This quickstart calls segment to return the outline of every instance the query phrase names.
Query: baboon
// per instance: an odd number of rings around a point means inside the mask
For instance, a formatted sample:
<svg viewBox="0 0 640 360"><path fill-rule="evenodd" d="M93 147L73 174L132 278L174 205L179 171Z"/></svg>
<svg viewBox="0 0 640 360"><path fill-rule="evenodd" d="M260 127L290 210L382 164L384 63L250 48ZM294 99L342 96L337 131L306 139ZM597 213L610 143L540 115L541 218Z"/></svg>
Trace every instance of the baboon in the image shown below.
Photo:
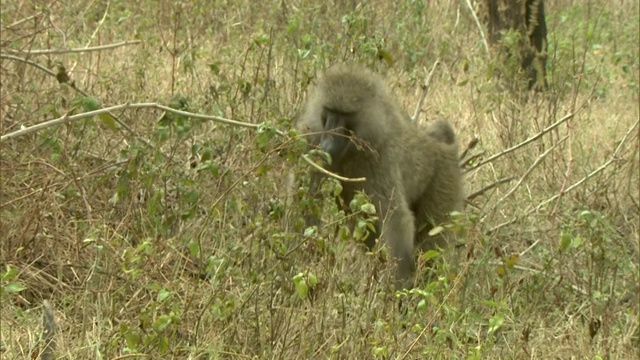
<svg viewBox="0 0 640 360"><path fill-rule="evenodd" d="M448 213L454 210L463 210L463 193L460 169L458 165L458 147L454 131L447 120L438 120L426 128L414 124L396 102L380 76L366 69L353 65L338 65L327 70L308 99L297 123L298 130L309 136L309 143L319 147L331 156L331 163L327 166L327 170L348 178L366 177L366 182L344 182L341 196L345 203L349 202L357 191L363 190L377 207L380 220L376 226L376 233L369 236L365 244L371 249L378 238L389 246L390 254L397 260L396 287L410 289L415 269L415 250L417 246L425 250L446 246L447 242L444 234L429 236L429 231L436 225L446 221Z"/></svg>

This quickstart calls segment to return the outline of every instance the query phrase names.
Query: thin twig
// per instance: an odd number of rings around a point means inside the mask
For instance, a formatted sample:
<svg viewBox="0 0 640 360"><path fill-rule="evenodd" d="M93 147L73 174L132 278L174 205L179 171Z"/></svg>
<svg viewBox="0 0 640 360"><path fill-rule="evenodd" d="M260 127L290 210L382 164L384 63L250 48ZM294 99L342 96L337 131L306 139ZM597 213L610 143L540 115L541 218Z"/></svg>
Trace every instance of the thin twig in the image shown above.
<svg viewBox="0 0 640 360"><path fill-rule="evenodd" d="M504 183L510 182L517 178L516 176L510 176L512 177L508 177L502 178L493 183L488 185L473 193L467 196L465 200L470 201L477 197L494 188Z"/></svg>
<svg viewBox="0 0 640 360"><path fill-rule="evenodd" d="M346 182L362 182L366 181L366 177L356 178L346 178L331 172L323 168L315 163L310 159L308 157L306 154L303 154L302 157L307 163L317 170L326 175L334 178L341 181Z"/></svg>
<svg viewBox="0 0 640 360"><path fill-rule="evenodd" d="M459 165L461 168L465 168L466 166L474 161L479 158L483 157L486 153L486 151L482 151L478 153L467 157L460 161Z"/></svg>
<svg viewBox="0 0 640 360"><path fill-rule="evenodd" d="M10 29L19 25L25 22L33 19L41 15L43 13L41 12L37 12L36 14L32 15L17 21L5 27L8 29Z"/></svg>
<svg viewBox="0 0 640 360"><path fill-rule="evenodd" d="M92 34L88 40L86 44L84 49L87 49L89 44L93 41L100 30L104 24L107 17L108 13L111 3L111 1L108 1L105 7L105 9L103 15L98 24L95 28Z"/></svg>
<svg viewBox="0 0 640 360"><path fill-rule="evenodd" d="M532 272L538 274L543 274L543 271L528 267L527 267L520 265L512 265L508 264L503 261L490 261L489 264L492 265L511 267L518 270ZM569 286L576 292L582 295L587 295L587 292L575 285L570 284ZM518 257L522 258L522 254Z"/></svg>
<svg viewBox="0 0 640 360"><path fill-rule="evenodd" d="M469 0L466 0L466 3L469 9L478 28L480 32L485 50L488 56L490 54L489 51L489 46L482 26Z"/></svg>
<svg viewBox="0 0 640 360"><path fill-rule="evenodd" d="M547 204L553 201L563 194L565 194L573 190L581 185L594 176L601 172L615 161L617 161L616 157L622 148L622 145L625 144L629 135L639 124L640 120L638 120L632 125L618 145L614 151L614 153L610 156L609 160L575 183L567 188L563 193L559 193L555 195L541 203L534 209L531 212L537 211L538 210Z"/></svg>
<svg viewBox="0 0 640 360"><path fill-rule="evenodd" d="M56 76L56 73L49 69L37 63L27 59L7 54L0 53L0 58L2 58L20 62L28 64L37 68L45 72L54 77Z"/></svg>
<svg viewBox="0 0 640 360"><path fill-rule="evenodd" d="M466 147L464 151L462 153L459 158L461 159L464 159L468 154L470 150L474 149L477 145L479 143L479 139L478 138L474 136L469 142ZM462 163L463 164L469 160L465 161L463 160Z"/></svg>
<svg viewBox="0 0 640 360"><path fill-rule="evenodd" d="M420 97L413 116L411 118L413 122L416 122L420 113L422 109L423 103L426 98L430 85L431 80L437 66L440 62L438 58L434 63L431 70L426 78L425 82L422 86L422 93Z"/></svg>
<svg viewBox="0 0 640 360"><path fill-rule="evenodd" d="M538 133L524 141L510 148L504 150L480 162L476 165L472 167L465 171L465 173L476 169L483 165L493 161L507 154L519 149L532 142L538 139L548 132L554 129L563 123L574 117L574 112L566 115L562 118L554 123L550 125Z"/></svg>
<svg viewBox="0 0 640 360"><path fill-rule="evenodd" d="M485 220L494 210L498 209L500 204L502 203L518 189L523 182L541 162L546 156L560 144L564 142L568 137L568 135L562 138L543 153L541 154L520 178L516 184L502 197L497 201L482 219Z"/></svg>
<svg viewBox="0 0 640 360"><path fill-rule="evenodd" d="M58 54L79 53L100 51L112 49L125 46L133 45L141 43L141 40L128 40L117 43L98 46L92 47L74 48L68 49L55 49L33 50L18 50L5 48L4 51L10 52L15 54L34 55L47 55Z"/></svg>
<svg viewBox="0 0 640 360"><path fill-rule="evenodd" d="M158 150L150 141L138 134L116 115L110 112L107 113L124 129L132 135L140 140L144 144L150 148L159 151L163 156L168 157L164 152ZM35 67L41 70L54 77L59 81L57 77L58 74L37 63L31 61L26 59L6 54L0 53L0 58L5 58L26 63ZM69 87L86 97L90 96L85 92L77 87L73 82L67 80ZM4 136L0 138L0 142L4 141Z"/></svg>
<svg viewBox="0 0 640 360"><path fill-rule="evenodd" d="M548 149L536 158L534 162L525 172L520 178L516 184L501 198L497 201L497 205L502 202L508 197L515 192L515 191L522 183L541 162L545 158L546 158L549 153L553 150L560 144L564 142L569 136L567 134L555 143Z"/></svg>

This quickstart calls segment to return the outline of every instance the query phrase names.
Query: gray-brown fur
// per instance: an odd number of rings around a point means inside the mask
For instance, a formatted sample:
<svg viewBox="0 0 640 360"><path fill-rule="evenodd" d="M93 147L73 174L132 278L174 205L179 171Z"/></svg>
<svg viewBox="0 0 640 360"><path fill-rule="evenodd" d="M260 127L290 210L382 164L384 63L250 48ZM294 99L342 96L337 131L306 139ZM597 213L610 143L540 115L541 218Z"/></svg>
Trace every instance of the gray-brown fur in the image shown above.
<svg viewBox="0 0 640 360"><path fill-rule="evenodd" d="M327 170L349 178L367 177L365 183L343 183L342 198L348 203L356 192L364 189L378 209L382 224L377 224L378 232L369 238L367 245L373 247L375 238L380 238L389 246L391 255L398 259L397 285L405 289L411 284L415 267L415 247L428 249L447 246L444 235L431 237L427 234L433 226L447 221L448 212L455 210L462 210L463 194L460 170L458 164L458 147L454 132L447 120L438 120L425 128L407 120L408 116L395 101L381 77L368 70L351 65L340 65L330 68L320 80L309 98L298 123L298 127L302 133L310 133L310 143L319 146L333 157Z"/></svg>

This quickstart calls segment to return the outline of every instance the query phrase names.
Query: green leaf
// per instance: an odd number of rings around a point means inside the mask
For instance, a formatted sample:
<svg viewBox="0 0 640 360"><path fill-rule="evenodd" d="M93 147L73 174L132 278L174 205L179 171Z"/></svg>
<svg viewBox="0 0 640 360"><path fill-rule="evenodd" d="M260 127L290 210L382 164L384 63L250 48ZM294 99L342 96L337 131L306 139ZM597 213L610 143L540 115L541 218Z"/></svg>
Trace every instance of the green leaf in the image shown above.
<svg viewBox="0 0 640 360"><path fill-rule="evenodd" d="M155 321L153 325L154 330L158 331L162 331L168 327L172 322L170 316L166 315L160 315Z"/></svg>
<svg viewBox="0 0 640 360"><path fill-rule="evenodd" d="M269 44L269 40L270 40L267 34L263 33L259 33L261 34L256 35L253 40L255 44L260 46L267 45Z"/></svg>
<svg viewBox="0 0 640 360"><path fill-rule="evenodd" d="M378 358L387 358L389 354L388 348L386 347L374 347L372 350L373 356Z"/></svg>
<svg viewBox="0 0 640 360"><path fill-rule="evenodd" d="M19 273L20 272L16 269L11 267L12 266L7 266L7 270L5 272L0 278L1 281L2 279L2 282L7 282L13 280Z"/></svg>
<svg viewBox="0 0 640 360"><path fill-rule="evenodd" d="M117 130L117 127L115 119L109 114L107 113L102 113L104 114L99 114L98 116L102 121L102 123L110 129L114 131Z"/></svg>
<svg viewBox="0 0 640 360"><path fill-rule="evenodd" d="M222 62L217 61L216 62L212 62L207 65L212 73L215 75L219 75L221 71L220 67L221 63Z"/></svg>
<svg viewBox="0 0 640 360"><path fill-rule="evenodd" d="M190 241L188 246L191 257L196 258L197 258L200 253L200 247L198 242L193 240L191 241Z"/></svg>
<svg viewBox="0 0 640 360"><path fill-rule="evenodd" d="M574 236L571 246L574 248L579 248L584 244L584 240L582 237L578 236L576 236L575 238Z"/></svg>
<svg viewBox="0 0 640 360"><path fill-rule="evenodd" d="M184 96L180 94L175 94L170 100L167 106L173 109L185 111L189 111L189 107L187 98Z"/></svg>
<svg viewBox="0 0 640 360"><path fill-rule="evenodd" d="M377 54L376 54L379 59L384 60L389 67L391 67L392 66L394 61L392 55L385 49L379 49L381 48L377 49Z"/></svg>
<svg viewBox="0 0 640 360"><path fill-rule="evenodd" d="M158 341L158 347L161 353L166 353L169 349L169 342L168 337L164 336L162 337L160 337Z"/></svg>
<svg viewBox="0 0 640 360"><path fill-rule="evenodd" d="M428 232L428 235L431 236L435 236L441 233L445 230L445 228L441 226L436 226Z"/></svg>
<svg viewBox="0 0 640 360"><path fill-rule="evenodd" d="M173 294L169 291L165 289L163 289L158 293L157 300L159 302L161 302L165 300Z"/></svg>
<svg viewBox="0 0 640 360"><path fill-rule="evenodd" d="M376 214L376 209L374 205L370 203L365 203L367 204L363 204L360 208L360 210L367 214L372 215Z"/></svg>
<svg viewBox="0 0 640 360"><path fill-rule="evenodd" d="M353 230L353 235L354 239L358 241L365 240L367 233L366 221L362 220L358 220L357 224L356 225Z"/></svg>
<svg viewBox="0 0 640 360"><path fill-rule="evenodd" d="M85 112L93 111L97 110L101 108L101 103L99 99L92 97L84 97L82 98L81 99L81 103L82 107Z"/></svg>
<svg viewBox="0 0 640 360"><path fill-rule="evenodd" d="M488 332L492 334L493 333L494 333L501 327L504 322L504 318L502 314L496 314L496 315L490 318L489 321L489 327Z"/></svg>
<svg viewBox="0 0 640 360"><path fill-rule="evenodd" d="M569 231L563 231L561 235L560 244L560 250L563 251L567 250L570 246L572 241L572 236Z"/></svg>
<svg viewBox="0 0 640 360"><path fill-rule="evenodd" d="M26 288L22 283L18 282L10 282L3 288L4 292L8 293L9 294L13 294L18 293L26 289Z"/></svg>
<svg viewBox="0 0 640 360"><path fill-rule="evenodd" d="M303 280L299 280L299 281L295 283L295 288L298 295L301 299L303 299L307 298L309 289L307 283Z"/></svg>
<svg viewBox="0 0 640 360"><path fill-rule="evenodd" d="M435 250L431 250L424 252L422 255L422 259L424 259L426 261L436 258L438 256L438 252Z"/></svg>
<svg viewBox="0 0 640 360"><path fill-rule="evenodd" d="M140 344L141 342L141 338L139 334L135 331L134 330L130 330L125 333L124 337L127 344L127 346L131 351L135 352Z"/></svg>
<svg viewBox="0 0 640 360"><path fill-rule="evenodd" d="M350 235L350 232L348 227L346 226L340 226L339 231L339 238L342 240L348 240Z"/></svg>
<svg viewBox="0 0 640 360"><path fill-rule="evenodd" d="M316 286L318 282L318 280L316 276L312 273L309 272L308 275L308 282L310 287L312 288Z"/></svg>
<svg viewBox="0 0 640 360"><path fill-rule="evenodd" d="M307 227L304 231L304 237L307 238L314 236L316 233L317 235L317 226L310 226L312 227Z"/></svg>
<svg viewBox="0 0 640 360"><path fill-rule="evenodd" d="M219 166L216 162L212 161L207 161L205 162L204 162L196 168L196 172L208 171L210 174L217 178L219 174Z"/></svg>
<svg viewBox="0 0 640 360"><path fill-rule="evenodd" d="M513 268L519 261L519 256L518 254L514 254L514 255L507 256L507 257L503 259L503 261L508 268Z"/></svg>

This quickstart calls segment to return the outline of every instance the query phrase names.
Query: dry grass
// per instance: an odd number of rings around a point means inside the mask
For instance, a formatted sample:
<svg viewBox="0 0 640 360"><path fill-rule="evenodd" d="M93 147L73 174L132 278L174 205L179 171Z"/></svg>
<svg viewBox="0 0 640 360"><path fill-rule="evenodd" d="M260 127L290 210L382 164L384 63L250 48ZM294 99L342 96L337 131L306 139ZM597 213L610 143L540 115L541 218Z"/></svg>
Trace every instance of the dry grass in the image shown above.
<svg viewBox="0 0 640 360"><path fill-rule="evenodd" d="M378 358L636 358L640 347L639 312L639 129L639 3L595 0L580 2L547 1L550 90L545 94L517 95L518 81L491 76L501 68L487 57L476 26L463 2L250 2L152 2L96 1L39 3L19 1L2 2L0 64L0 135L48 120L93 109L97 98L102 106L144 102L171 104L174 108L265 125L256 130L168 114L147 107L114 113L131 131L104 116L80 120L2 141L0 208L1 257L0 356L7 359L30 359L40 347L42 300L50 299L57 319L57 358L83 359L154 358L336 358L355 359ZM272 135L274 127L287 133L310 85L326 65L356 59L385 74L411 114L418 100L421 84L437 58L442 62L432 81L422 121L444 114L455 123L463 143L478 135L485 158L524 141L571 112L575 117L531 143L467 173L466 184L469 193L510 175L517 178L474 199L456 225L465 256L448 253L439 268L442 277L407 294L408 313L403 317L388 283L390 270L373 255L364 253L353 241L336 238L333 225L303 237L304 188L287 202L287 173L305 174L309 166L299 160L301 142L294 136ZM84 48L118 43L129 39L141 42L98 51L35 54L34 50ZM76 88L61 83L34 63L56 72L56 64L63 64ZM329 200L325 203L325 223L345 221ZM301 279L312 288L301 298Z"/></svg>

